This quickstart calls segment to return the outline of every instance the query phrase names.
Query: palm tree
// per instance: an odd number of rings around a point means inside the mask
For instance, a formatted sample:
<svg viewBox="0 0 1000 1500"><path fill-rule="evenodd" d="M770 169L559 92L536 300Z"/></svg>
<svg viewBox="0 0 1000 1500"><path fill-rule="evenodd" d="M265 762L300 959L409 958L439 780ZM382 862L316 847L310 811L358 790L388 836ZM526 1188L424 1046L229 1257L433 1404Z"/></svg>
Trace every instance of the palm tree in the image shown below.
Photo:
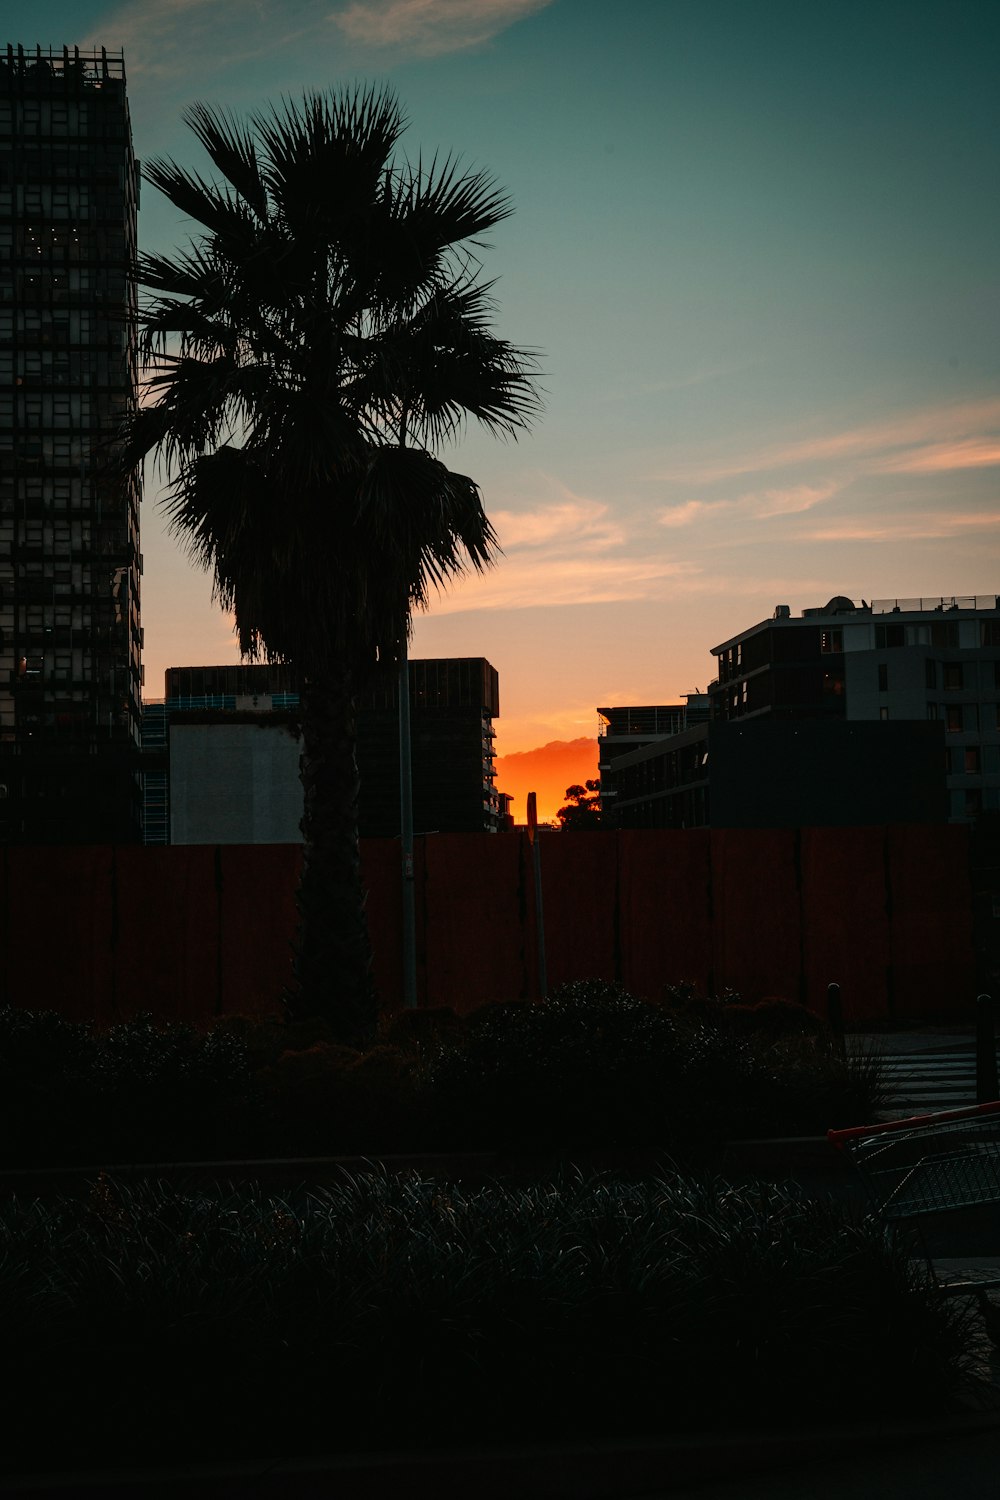
<svg viewBox="0 0 1000 1500"><path fill-rule="evenodd" d="M129 419L124 458L130 466L155 453L172 481L164 500L170 522L198 561L212 570L216 597L235 614L242 654L292 664L300 683L304 850L293 980L285 1001L291 1017L325 1015L348 1043L370 1039L377 1019L358 850L354 697L377 669L401 659L414 607L464 568L484 569L498 551L474 480L448 469L437 454L473 418L498 436L517 436L538 409L532 358L491 333L491 285L480 280L481 236L512 212L509 201L483 173L462 174L453 158L414 164L394 155L405 123L391 92L368 89L341 95L314 94L243 121L200 104L184 117L224 180L211 182L163 158L147 162L143 175L200 228L198 236L174 256L142 255L138 274L149 295L139 315L147 400Z"/></svg>

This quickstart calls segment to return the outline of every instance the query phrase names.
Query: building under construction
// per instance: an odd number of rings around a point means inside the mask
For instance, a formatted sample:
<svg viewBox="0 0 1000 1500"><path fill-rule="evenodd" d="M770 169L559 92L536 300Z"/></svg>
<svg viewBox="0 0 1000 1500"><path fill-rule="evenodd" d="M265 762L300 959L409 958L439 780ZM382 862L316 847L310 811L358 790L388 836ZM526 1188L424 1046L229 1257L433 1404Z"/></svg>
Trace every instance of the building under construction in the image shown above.
<svg viewBox="0 0 1000 1500"><path fill-rule="evenodd" d="M139 176L132 148L123 57L106 51L9 47L0 52L0 841L16 843L123 841L140 837L138 750L141 687L139 601L139 478L117 475L113 441L136 393L136 227Z"/></svg>
<svg viewBox="0 0 1000 1500"><path fill-rule="evenodd" d="M298 843L302 806L297 729L299 699L295 674L288 666L270 664L170 668L165 675L165 700L144 706L143 739L146 754L144 838L146 843ZM485 658L411 659L408 665L414 824L417 833L496 832L509 827L508 799L495 788L494 720L499 714L499 673ZM360 777L359 830L363 837L398 837L401 829L398 674L391 671L370 686L357 700L357 760Z"/></svg>

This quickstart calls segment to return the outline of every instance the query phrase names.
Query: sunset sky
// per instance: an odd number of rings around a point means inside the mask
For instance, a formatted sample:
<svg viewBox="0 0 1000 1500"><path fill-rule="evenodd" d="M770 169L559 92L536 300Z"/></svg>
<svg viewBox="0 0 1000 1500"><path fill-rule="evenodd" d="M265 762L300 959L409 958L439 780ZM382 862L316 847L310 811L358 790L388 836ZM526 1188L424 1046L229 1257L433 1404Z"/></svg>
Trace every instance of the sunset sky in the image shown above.
<svg viewBox="0 0 1000 1500"><path fill-rule="evenodd" d="M388 80L409 116L408 152L455 149L510 190L517 213L496 232L485 270L499 279L500 333L540 350L547 407L533 435L505 446L473 432L447 460L479 480L506 557L490 575L455 586L415 625L415 655L486 655L500 671L499 751L530 776L527 752L593 737L598 704L672 702L713 675L709 648L787 602L795 613L840 593L866 598L1000 592L1000 113L998 0L831 0L820 7L793 0L124 0L8 0L3 11L10 40L124 46L137 153L205 165L180 111L196 99L246 110L308 88ZM146 694L159 697L166 666L238 659L229 623L211 604L209 583L163 533L150 480L143 512ZM139 224L143 248L164 251L185 240L185 224L147 185ZM551 748L537 763L564 771L576 761ZM554 811L560 790L540 781L543 811Z"/></svg>

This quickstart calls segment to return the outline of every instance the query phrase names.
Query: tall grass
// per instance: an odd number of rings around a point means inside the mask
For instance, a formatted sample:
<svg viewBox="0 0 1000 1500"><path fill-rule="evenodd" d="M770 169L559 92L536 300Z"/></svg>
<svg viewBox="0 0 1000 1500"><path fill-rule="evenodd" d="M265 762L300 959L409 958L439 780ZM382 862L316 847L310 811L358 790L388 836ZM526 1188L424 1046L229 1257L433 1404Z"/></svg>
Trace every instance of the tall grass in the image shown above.
<svg viewBox="0 0 1000 1500"><path fill-rule="evenodd" d="M496 1184L470 1191L412 1176L397 1178L372 1173L323 1191L276 1197L252 1188L181 1193L156 1185L132 1188L101 1177L85 1198L8 1205L0 1217L0 1293L7 1369L18 1376L6 1407L8 1464L13 1468L299 1452L721 1429L942 1409L959 1387L963 1346L962 1313L936 1297L877 1223L776 1187L676 1177L635 1184L573 1175L522 1190Z"/></svg>

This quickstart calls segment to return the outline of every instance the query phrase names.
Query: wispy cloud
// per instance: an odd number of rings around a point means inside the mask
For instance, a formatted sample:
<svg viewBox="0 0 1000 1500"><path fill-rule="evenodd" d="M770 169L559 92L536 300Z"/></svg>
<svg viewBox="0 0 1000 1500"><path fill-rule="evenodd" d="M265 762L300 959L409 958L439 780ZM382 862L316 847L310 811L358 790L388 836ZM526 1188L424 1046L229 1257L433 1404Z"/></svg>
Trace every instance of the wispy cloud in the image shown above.
<svg viewBox="0 0 1000 1500"><path fill-rule="evenodd" d="M811 465L840 465L844 474L851 476L869 472L936 472L993 463L1000 443L1000 398L926 407L833 432L821 432L743 452L727 460L706 452L705 458L668 466L652 476L658 480L689 484L708 484L753 473L766 473L792 467L807 469ZM927 468L915 467L921 454L925 455Z"/></svg>
<svg viewBox="0 0 1000 1500"><path fill-rule="evenodd" d="M805 484L744 493L734 500L708 501L693 499L666 508L658 513L657 520L660 525L671 529L687 527L716 513L727 512L732 516L741 515L755 519L767 519L804 512L820 504L838 492L840 485L831 482L820 484Z"/></svg>
<svg viewBox="0 0 1000 1500"><path fill-rule="evenodd" d="M666 586L699 573L697 564L663 558L644 559L632 558L612 559L596 557L560 558L527 552L500 562L499 566L483 575L467 575L432 600L431 613L438 615L467 611L519 609L633 601L662 596Z"/></svg>
<svg viewBox="0 0 1000 1500"><path fill-rule="evenodd" d="M296 45L316 58L336 50L339 67L355 67L365 51L390 49L419 56L441 55L483 45L523 18L548 6L553 0L356 0L335 5L329 0L257 0L239 5L235 24L232 0L128 0L102 19L100 42L125 50L129 74L151 82L184 84L188 93L209 77L215 80L239 64L264 57L277 57Z"/></svg>
<svg viewBox="0 0 1000 1500"><path fill-rule="evenodd" d="M796 539L809 542L847 542L940 540L981 531L996 532L1000 525L1000 512L952 513L944 512L940 514L912 513L883 520L849 519L800 532Z"/></svg>
<svg viewBox="0 0 1000 1500"><path fill-rule="evenodd" d="M560 541L568 548L590 552L601 551L623 544L626 538L623 527L609 517L609 507L601 502L582 498L564 489L565 499L552 503L546 503L531 511L496 510L491 517L502 548L507 553L525 547L536 547Z"/></svg>
<svg viewBox="0 0 1000 1500"><path fill-rule="evenodd" d="M658 524L671 529L685 527L713 512L730 508L730 502L725 501L709 502L698 500L689 500L678 505L668 507L657 514Z"/></svg>
<svg viewBox="0 0 1000 1500"><path fill-rule="evenodd" d="M347 38L362 45L383 48L405 48L420 55L438 55L482 45L519 20L546 7L553 0L353 0L350 4L334 11L329 17Z"/></svg>
<svg viewBox="0 0 1000 1500"><path fill-rule="evenodd" d="M889 457L879 464L880 472L923 474L946 472L972 468L1000 466L1000 438L975 438L962 441L937 443L906 453Z"/></svg>
<svg viewBox="0 0 1000 1500"><path fill-rule="evenodd" d="M742 496L739 503L749 508L758 519L766 519L808 511L836 494L841 486L832 482L818 485L803 484L781 489L769 489L762 492Z"/></svg>
<svg viewBox="0 0 1000 1500"><path fill-rule="evenodd" d="M287 23L281 23L275 0L258 0L252 7L241 7L239 25L233 25L233 10L228 0L130 0L101 19L99 43L123 49L129 78L141 77L146 84L175 82L198 87L207 76L217 77L239 64L280 49L289 40ZM329 4L315 5L325 19Z"/></svg>
<svg viewBox="0 0 1000 1500"><path fill-rule="evenodd" d="M497 509L490 514L504 555L488 573L465 575L433 598L430 613L437 615L469 610L503 610L665 598L668 586L701 572L698 563L678 557L667 547L650 547L644 522L634 534L607 502L577 494L553 476L538 473L532 478L542 497L522 509Z"/></svg>

